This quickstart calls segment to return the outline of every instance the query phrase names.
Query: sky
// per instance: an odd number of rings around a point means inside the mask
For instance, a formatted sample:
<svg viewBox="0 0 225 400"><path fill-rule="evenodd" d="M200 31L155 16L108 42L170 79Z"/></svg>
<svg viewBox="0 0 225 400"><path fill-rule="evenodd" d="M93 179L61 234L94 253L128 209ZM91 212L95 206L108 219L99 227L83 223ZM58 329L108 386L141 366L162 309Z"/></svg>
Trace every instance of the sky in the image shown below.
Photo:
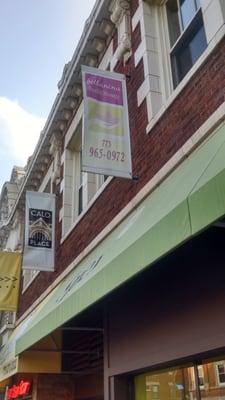
<svg viewBox="0 0 225 400"><path fill-rule="evenodd" d="M0 191L4 182L9 180L13 166L25 166L28 157L32 154L57 93L57 84L61 77L64 65L71 59L83 29L85 21L89 16L96 0L0 0L0 127Z"/></svg>

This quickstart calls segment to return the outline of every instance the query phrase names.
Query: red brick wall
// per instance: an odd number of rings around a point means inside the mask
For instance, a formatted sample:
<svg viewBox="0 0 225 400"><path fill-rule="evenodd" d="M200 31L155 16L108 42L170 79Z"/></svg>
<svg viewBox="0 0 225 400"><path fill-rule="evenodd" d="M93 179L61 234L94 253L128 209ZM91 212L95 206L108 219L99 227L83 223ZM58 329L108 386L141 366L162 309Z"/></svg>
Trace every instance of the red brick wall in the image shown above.
<svg viewBox="0 0 225 400"><path fill-rule="evenodd" d="M31 388L30 393L32 394L32 398L36 398L38 400L59 400L84 399L101 400L103 397L103 373L98 373L90 375L78 376L73 375L75 374L24 374L20 373L15 375L13 379L12 385L17 385L23 380L28 380L31 384Z"/></svg>
<svg viewBox="0 0 225 400"><path fill-rule="evenodd" d="M60 399L69 400L74 398L74 375L48 374L39 374L38 376L36 392L37 400L62 400Z"/></svg>
<svg viewBox="0 0 225 400"><path fill-rule="evenodd" d="M103 373L99 373L97 374L80 376L76 378L75 383L75 396L77 400L80 399L96 399L94 400L100 399L98 400L103 399L103 395L104 391L103 386Z"/></svg>
<svg viewBox="0 0 225 400"><path fill-rule="evenodd" d="M41 272L21 298L19 312L19 316L26 310L55 279L126 205L138 192L192 135L225 100L225 40L224 38L197 72L190 82L182 91L148 135L146 133L147 120L146 105L145 100L138 109L136 93L144 78L142 59L135 69L134 64L134 56L132 55L126 68L126 74L128 70L131 76L127 81L128 99L130 123L133 171L133 175L139 177L137 181L125 179L114 178L88 212L60 247L59 241L61 236L61 223L57 223L56 234L57 239L56 252L56 271L53 273ZM135 49L140 41L140 30L138 26L132 36L132 45ZM123 65L119 62L115 69L120 72L124 70ZM136 1L133 1L131 8L135 10ZM58 206L57 215L59 210Z"/></svg>

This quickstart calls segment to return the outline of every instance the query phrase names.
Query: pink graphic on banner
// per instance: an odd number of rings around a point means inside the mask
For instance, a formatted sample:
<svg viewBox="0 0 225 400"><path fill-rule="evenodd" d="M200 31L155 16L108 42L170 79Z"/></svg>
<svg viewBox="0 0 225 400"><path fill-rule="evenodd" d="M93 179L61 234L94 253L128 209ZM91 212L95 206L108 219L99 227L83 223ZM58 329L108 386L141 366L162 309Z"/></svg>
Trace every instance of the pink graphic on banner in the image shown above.
<svg viewBox="0 0 225 400"><path fill-rule="evenodd" d="M117 80L96 75L88 73L85 74L86 88L86 92L88 97L102 102L117 105L123 105L122 82Z"/></svg>

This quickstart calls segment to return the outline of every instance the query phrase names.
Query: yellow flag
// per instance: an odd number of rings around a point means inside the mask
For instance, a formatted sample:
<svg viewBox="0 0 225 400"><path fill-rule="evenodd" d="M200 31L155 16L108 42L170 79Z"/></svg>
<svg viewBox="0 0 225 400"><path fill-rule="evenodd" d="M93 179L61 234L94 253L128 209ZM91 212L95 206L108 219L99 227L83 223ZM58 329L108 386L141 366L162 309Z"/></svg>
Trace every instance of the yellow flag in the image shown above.
<svg viewBox="0 0 225 400"><path fill-rule="evenodd" d="M20 281L21 263L22 257L21 253L13 252L0 252L0 310L9 311L17 311L19 292Z"/></svg>

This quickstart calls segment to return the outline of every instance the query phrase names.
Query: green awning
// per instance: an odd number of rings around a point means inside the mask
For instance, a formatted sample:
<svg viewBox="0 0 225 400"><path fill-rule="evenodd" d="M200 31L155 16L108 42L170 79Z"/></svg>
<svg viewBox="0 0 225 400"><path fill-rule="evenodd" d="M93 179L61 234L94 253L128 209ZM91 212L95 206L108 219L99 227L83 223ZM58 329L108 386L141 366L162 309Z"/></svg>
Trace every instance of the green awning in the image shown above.
<svg viewBox="0 0 225 400"><path fill-rule="evenodd" d="M50 342L46 340L48 337L43 339L42 343L48 350L48 352L42 351L36 352L33 348L33 351L29 351L19 355L16 355L15 348L16 350L16 342L21 335L25 332L29 325L45 305L45 299L35 310L14 329L5 345L1 347L0 352L0 387L5 384L6 380L16 374L33 373L61 373L61 352L57 350L61 340L61 335L55 335Z"/></svg>
<svg viewBox="0 0 225 400"><path fill-rule="evenodd" d="M202 145L189 157L159 186L117 227L63 280L45 300L45 304L39 312L35 313L26 330L16 342L16 354L20 353L56 329L100 299L152 264L216 220L225 215L225 126L222 126Z"/></svg>

